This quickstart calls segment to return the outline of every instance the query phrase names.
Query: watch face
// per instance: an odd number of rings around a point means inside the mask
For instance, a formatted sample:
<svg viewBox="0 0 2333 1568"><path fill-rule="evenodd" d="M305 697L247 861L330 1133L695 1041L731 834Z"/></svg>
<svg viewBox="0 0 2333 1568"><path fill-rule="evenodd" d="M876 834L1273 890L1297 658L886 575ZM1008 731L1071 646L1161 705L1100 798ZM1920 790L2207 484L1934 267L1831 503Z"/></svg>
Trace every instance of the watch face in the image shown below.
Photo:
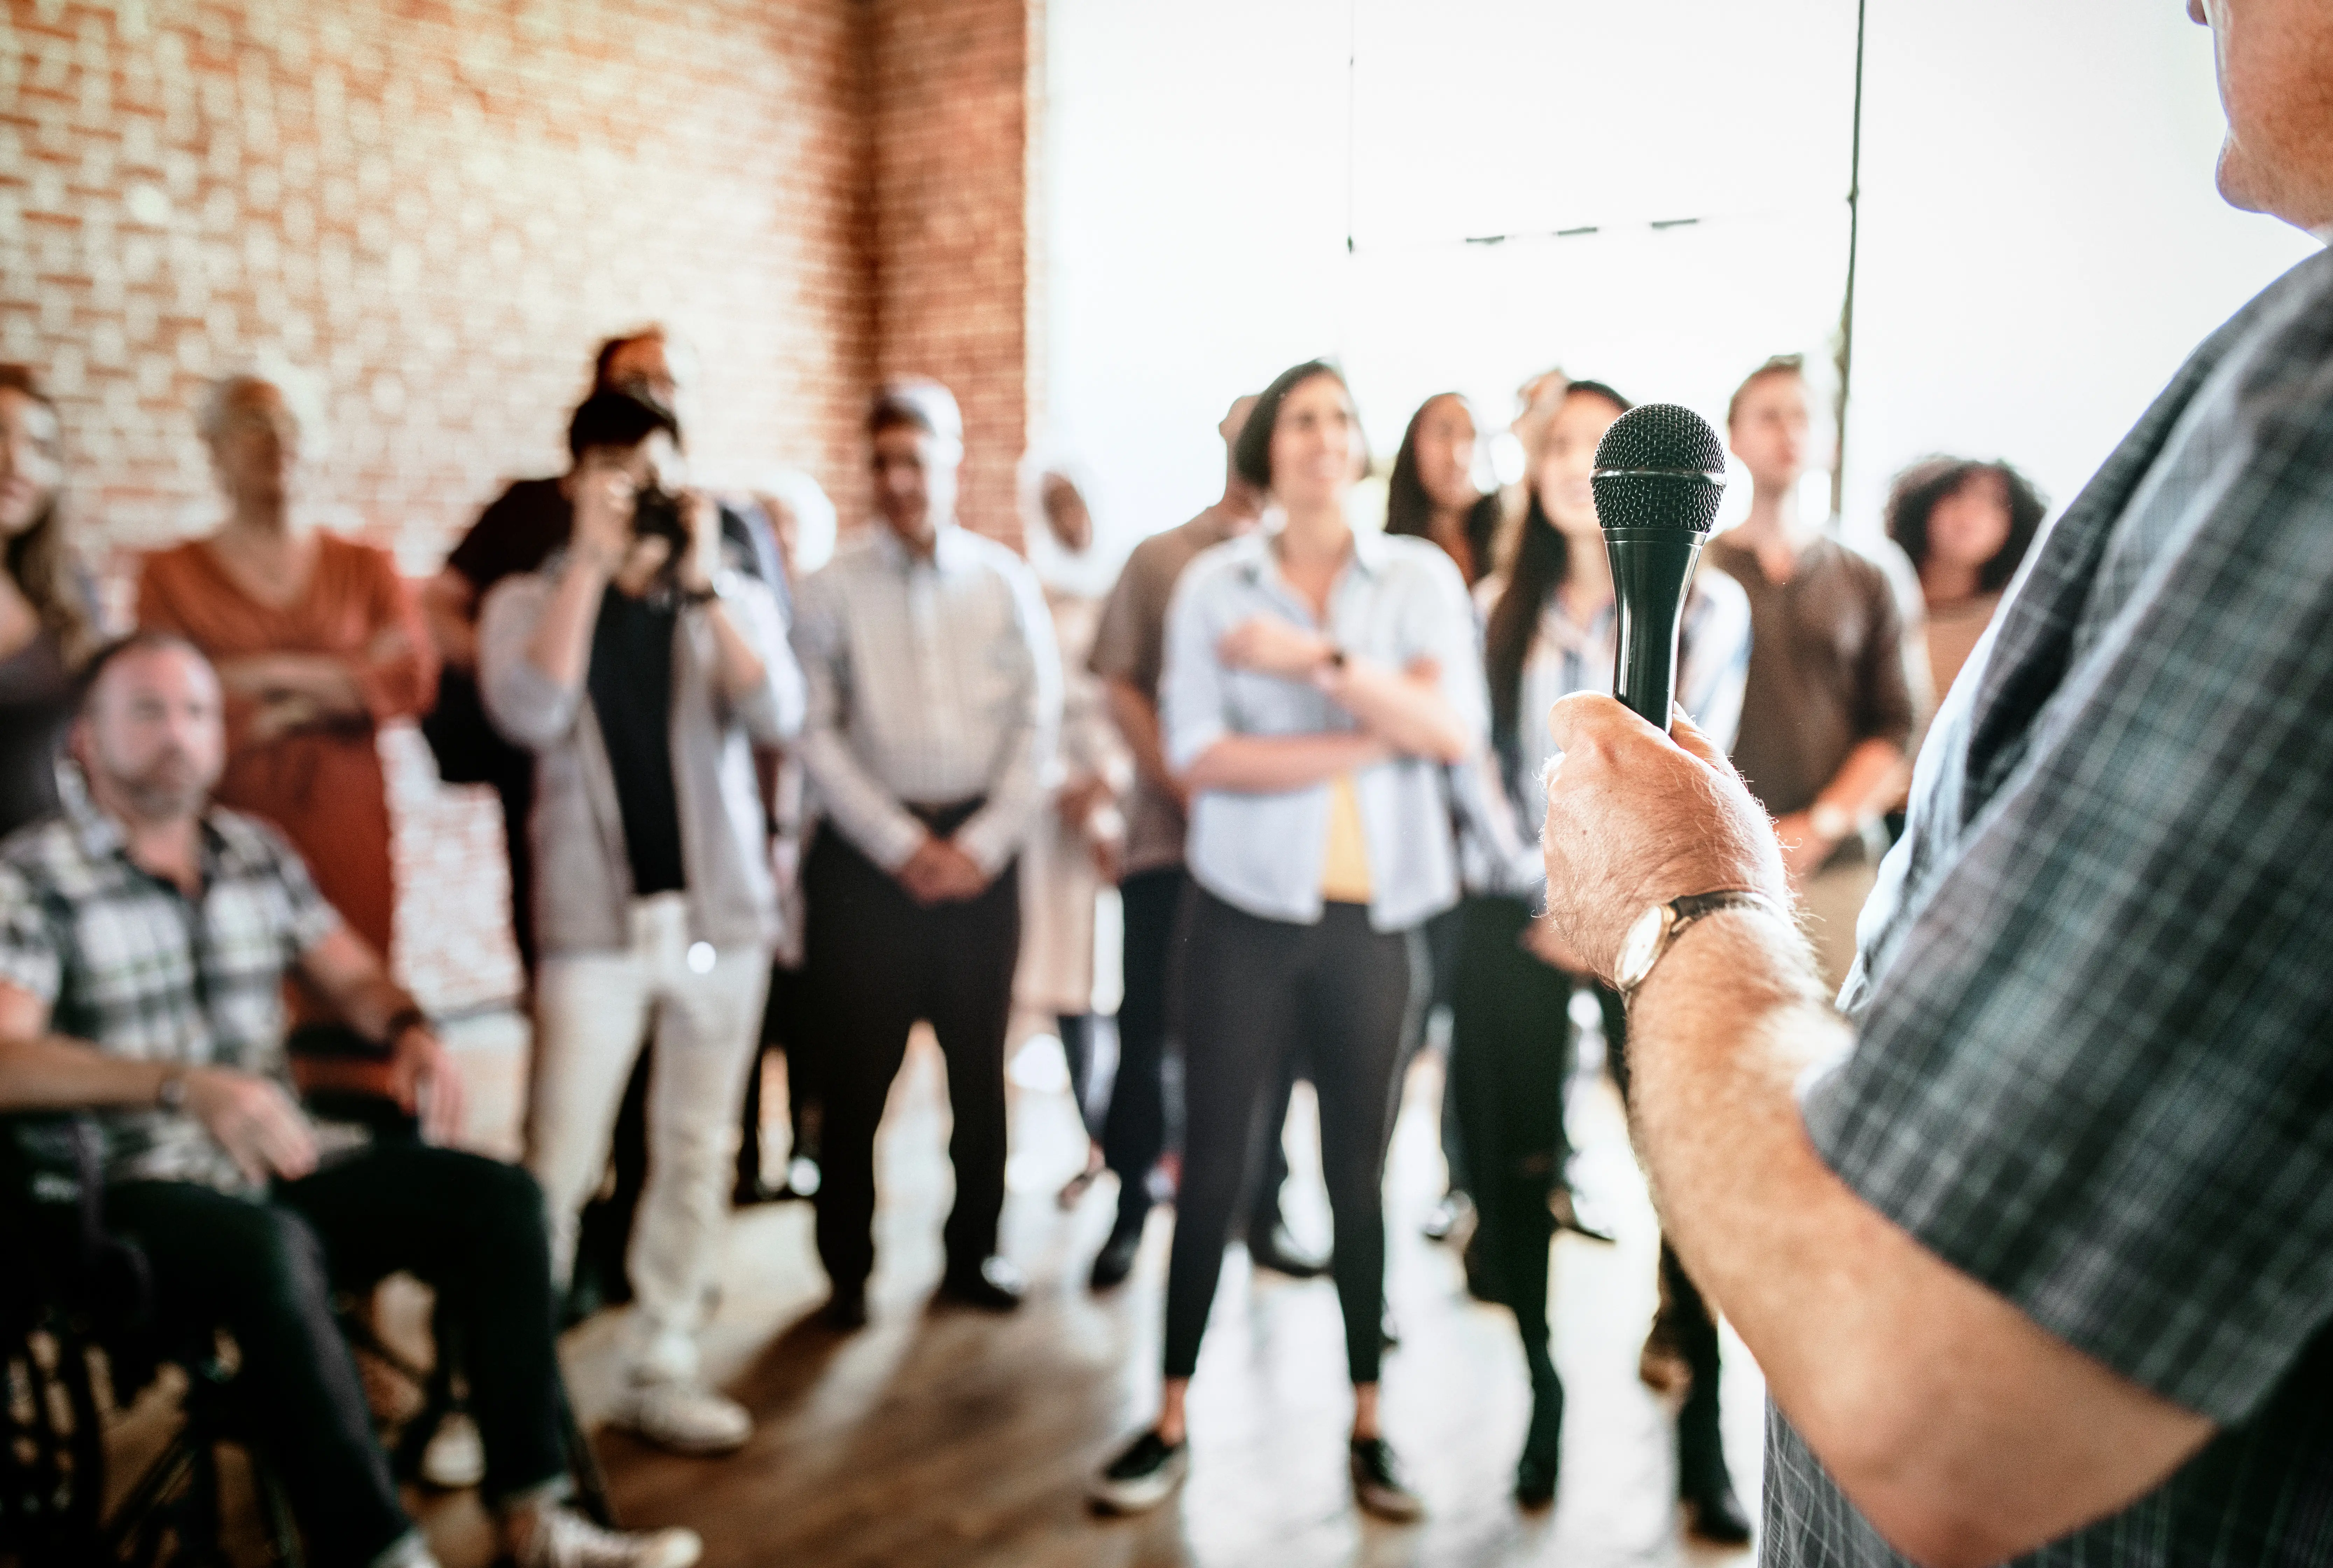
<svg viewBox="0 0 2333 1568"><path fill-rule="evenodd" d="M1625 939L1617 964L1617 978L1622 990L1627 990L1641 981L1657 955L1668 910L1664 906L1655 906L1646 910L1631 926Z"/></svg>

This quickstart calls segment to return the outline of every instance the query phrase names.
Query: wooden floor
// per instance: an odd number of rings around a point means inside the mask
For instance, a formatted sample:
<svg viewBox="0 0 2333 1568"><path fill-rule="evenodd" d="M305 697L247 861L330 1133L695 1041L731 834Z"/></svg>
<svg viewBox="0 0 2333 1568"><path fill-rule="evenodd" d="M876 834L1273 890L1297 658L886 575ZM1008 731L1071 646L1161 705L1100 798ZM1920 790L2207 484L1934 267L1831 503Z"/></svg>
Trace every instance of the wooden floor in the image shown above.
<svg viewBox="0 0 2333 1568"><path fill-rule="evenodd" d="M715 1461L671 1458L612 1431L599 1441L619 1509L629 1523L689 1523L706 1536L708 1565L1114 1568L1650 1563L1735 1560L1681 1544L1673 1504L1669 1413L1636 1380L1637 1353L1654 1300L1653 1224L1608 1085L1583 1078L1572 1117L1584 1174L1623 1225L1621 1245L1608 1249L1567 1236L1557 1243L1556 1355L1570 1392L1561 1488L1551 1513L1520 1516L1506 1495L1529 1402L1511 1318L1465 1297L1455 1258L1417 1231L1443 1179L1435 1130L1439 1070L1429 1056L1412 1073L1391 1162L1389 1292L1405 1339L1384 1372L1385 1421L1429 1504L1424 1523L1399 1528L1363 1520L1351 1506L1342 1460L1349 1405L1333 1287L1254 1276L1233 1248L1191 1399L1194 1472L1180 1499L1142 1519L1097 1519L1081 1501L1085 1476L1152 1413L1170 1210L1157 1211L1131 1284L1105 1299L1083 1289L1084 1268L1110 1219L1108 1178L1069 1214L1052 1198L1084 1149L1056 1051L1042 1040L1015 1062L1012 1164L1003 1248L1034 1282L1025 1309L1004 1319L929 1306L948 1192L944 1092L936 1053L920 1043L896 1092L880 1152L883 1201L870 1327L847 1339L825 1334L811 1315L824 1295L804 1205L744 1213L733 1228L723 1304L706 1343L715 1375L756 1415L757 1436L742 1454ZM1729 1336L1727 1440L1745 1497L1754 1497L1762 1396L1755 1370ZM617 1322L610 1315L571 1332L562 1348L585 1419L606 1405ZM438 1499L424 1514L446 1568L486 1562L485 1524L468 1497ZM1325 1238L1327 1219L1300 1089L1289 1212L1301 1233Z"/></svg>

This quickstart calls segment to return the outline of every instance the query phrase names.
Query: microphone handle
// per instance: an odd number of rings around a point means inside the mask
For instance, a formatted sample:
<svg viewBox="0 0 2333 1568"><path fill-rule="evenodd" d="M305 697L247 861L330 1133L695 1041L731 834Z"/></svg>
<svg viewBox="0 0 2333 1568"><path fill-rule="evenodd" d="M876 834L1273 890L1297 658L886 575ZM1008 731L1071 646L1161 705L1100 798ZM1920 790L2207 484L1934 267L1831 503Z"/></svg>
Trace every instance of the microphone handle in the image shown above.
<svg viewBox="0 0 2333 1568"><path fill-rule="evenodd" d="M1707 535L1683 527L1640 527L1607 530L1605 535L1615 588L1618 617L1614 693L1621 703L1664 731L1668 731L1675 700L1678 641L1688 587Z"/></svg>

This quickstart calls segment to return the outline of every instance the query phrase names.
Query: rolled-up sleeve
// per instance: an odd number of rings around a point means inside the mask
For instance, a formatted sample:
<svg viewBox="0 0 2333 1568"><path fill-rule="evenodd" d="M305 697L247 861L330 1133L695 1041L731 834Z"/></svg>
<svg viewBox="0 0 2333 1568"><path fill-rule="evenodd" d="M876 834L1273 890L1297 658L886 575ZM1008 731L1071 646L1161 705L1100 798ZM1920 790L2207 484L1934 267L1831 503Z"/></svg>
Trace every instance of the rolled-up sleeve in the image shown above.
<svg viewBox="0 0 2333 1568"><path fill-rule="evenodd" d="M1163 748L1169 767L1177 773L1185 772L1208 750L1230 731L1227 676L1217 655L1216 614L1210 585L1218 575L1204 556L1184 573L1170 601L1166 622L1165 661L1159 687Z"/></svg>
<svg viewBox="0 0 2333 1568"><path fill-rule="evenodd" d="M14 986L35 997L44 1007L53 1008L62 988L62 961L59 942L28 880L14 866L0 864L0 983Z"/></svg>
<svg viewBox="0 0 2333 1568"><path fill-rule="evenodd" d="M841 834L878 866L894 871L907 860L926 837L926 830L861 762L846 736L852 682L849 638L833 573L837 565L805 578L798 590L792 644L804 684L805 706L799 752L825 814Z"/></svg>
<svg viewBox="0 0 2333 1568"><path fill-rule="evenodd" d="M1437 666L1439 687L1445 702L1465 731L1470 751L1483 744L1489 727L1487 684L1481 664L1480 640L1473 605L1463 578L1447 558L1438 555L1421 561L1421 581L1408 606L1412 624L1405 640Z"/></svg>
<svg viewBox="0 0 2333 1568"><path fill-rule="evenodd" d="M806 708L804 675L786 633L783 612L770 587L756 578L742 578L729 594L724 606L734 617L739 630L763 664L763 678L752 691L732 700L733 710L741 726L757 745L774 746L791 741L802 731Z"/></svg>
<svg viewBox="0 0 2333 1568"><path fill-rule="evenodd" d="M2222 492L2212 514L2183 524L2178 557L2165 560L2055 693L1950 861L1917 895L1901 940L1877 960L1858 1049L1810 1094L1805 1114L1817 1146L1850 1185L1936 1254L2013 1302L2042 1327L2146 1387L2228 1426L2254 1413L2333 1317L2333 474L2324 447L2321 396L2291 400L2228 448L2283 455Z"/></svg>
<svg viewBox="0 0 2333 1568"><path fill-rule="evenodd" d="M1054 758L1062 711L1062 674L1051 614L1034 575L1023 569L1005 571L1022 661L1013 722L1003 737L983 808L953 836L953 842L993 876L1000 872L1017 852L1045 798L1045 775Z"/></svg>
<svg viewBox="0 0 2333 1568"><path fill-rule="evenodd" d="M481 614L479 630L479 667L481 693L488 716L498 731L514 745L540 751L562 741L573 729L584 697L582 686L563 687L536 664L527 650L551 592L552 578L547 575L529 573L508 578L489 593Z"/></svg>

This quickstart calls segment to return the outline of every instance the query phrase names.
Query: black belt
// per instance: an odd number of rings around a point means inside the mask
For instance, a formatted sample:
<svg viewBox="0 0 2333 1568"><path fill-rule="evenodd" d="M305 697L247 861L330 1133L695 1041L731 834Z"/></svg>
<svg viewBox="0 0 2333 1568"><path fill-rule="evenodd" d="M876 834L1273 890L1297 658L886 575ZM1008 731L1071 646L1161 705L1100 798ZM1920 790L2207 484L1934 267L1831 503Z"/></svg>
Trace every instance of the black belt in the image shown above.
<svg viewBox="0 0 2333 1568"><path fill-rule="evenodd" d="M985 797L976 797L957 802L934 805L903 803L906 810L917 820L936 837L948 838L987 805Z"/></svg>

